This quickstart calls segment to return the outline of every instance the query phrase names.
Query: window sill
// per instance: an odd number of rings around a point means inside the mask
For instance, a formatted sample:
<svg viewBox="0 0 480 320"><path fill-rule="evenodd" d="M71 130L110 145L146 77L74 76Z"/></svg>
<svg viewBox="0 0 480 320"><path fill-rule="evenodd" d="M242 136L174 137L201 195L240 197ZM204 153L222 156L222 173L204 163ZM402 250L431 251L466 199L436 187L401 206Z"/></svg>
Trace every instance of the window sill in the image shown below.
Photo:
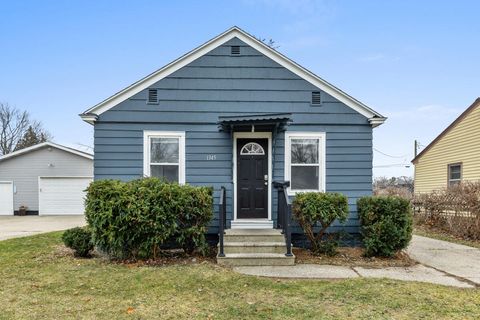
<svg viewBox="0 0 480 320"><path fill-rule="evenodd" d="M294 196L298 193L316 192L326 192L323 190L319 190L321 189L315 190L293 190L287 189L287 195L290 196Z"/></svg>

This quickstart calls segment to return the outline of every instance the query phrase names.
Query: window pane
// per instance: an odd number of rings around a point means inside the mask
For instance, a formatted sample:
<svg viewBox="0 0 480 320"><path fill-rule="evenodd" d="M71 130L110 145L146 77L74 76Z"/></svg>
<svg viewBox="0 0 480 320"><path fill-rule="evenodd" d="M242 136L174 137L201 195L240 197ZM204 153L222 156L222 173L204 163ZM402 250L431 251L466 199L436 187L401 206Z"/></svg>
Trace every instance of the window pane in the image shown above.
<svg viewBox="0 0 480 320"><path fill-rule="evenodd" d="M179 138L151 138L151 157L150 161L153 163L179 163Z"/></svg>
<svg viewBox="0 0 480 320"><path fill-rule="evenodd" d="M168 181L173 182L178 182L178 165L151 165L150 168L150 175L153 177L164 178Z"/></svg>
<svg viewBox="0 0 480 320"><path fill-rule="evenodd" d="M291 188L294 190L319 190L319 166L291 166Z"/></svg>
<svg viewBox="0 0 480 320"><path fill-rule="evenodd" d="M458 180L454 181L449 181L449 186L451 186L459 184L461 182Z"/></svg>
<svg viewBox="0 0 480 320"><path fill-rule="evenodd" d="M450 177L451 180L458 180L462 177L461 176L460 172L451 172Z"/></svg>
<svg viewBox="0 0 480 320"><path fill-rule="evenodd" d="M318 164L319 158L318 160L319 148L319 139L291 139L291 163L300 164Z"/></svg>
<svg viewBox="0 0 480 320"><path fill-rule="evenodd" d="M449 166L450 170L450 179L455 180L461 179L461 165L459 165Z"/></svg>

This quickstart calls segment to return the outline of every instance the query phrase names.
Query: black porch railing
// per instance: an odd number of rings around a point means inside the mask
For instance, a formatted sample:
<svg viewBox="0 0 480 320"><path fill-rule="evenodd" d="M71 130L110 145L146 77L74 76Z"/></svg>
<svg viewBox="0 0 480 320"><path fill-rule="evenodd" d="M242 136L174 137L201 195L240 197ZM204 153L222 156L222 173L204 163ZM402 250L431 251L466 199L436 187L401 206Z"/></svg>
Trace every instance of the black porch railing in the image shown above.
<svg viewBox="0 0 480 320"><path fill-rule="evenodd" d="M225 257L224 250L224 235L226 227L226 191L225 187L222 186L220 189L219 211L219 251L218 256L221 257Z"/></svg>
<svg viewBox="0 0 480 320"><path fill-rule="evenodd" d="M293 256L292 252L291 237L291 219L292 205L287 193L287 189L291 183L288 181L281 182L277 181L272 182L274 186L278 191L278 207L277 228L282 230L285 237L287 251L285 255L288 256Z"/></svg>

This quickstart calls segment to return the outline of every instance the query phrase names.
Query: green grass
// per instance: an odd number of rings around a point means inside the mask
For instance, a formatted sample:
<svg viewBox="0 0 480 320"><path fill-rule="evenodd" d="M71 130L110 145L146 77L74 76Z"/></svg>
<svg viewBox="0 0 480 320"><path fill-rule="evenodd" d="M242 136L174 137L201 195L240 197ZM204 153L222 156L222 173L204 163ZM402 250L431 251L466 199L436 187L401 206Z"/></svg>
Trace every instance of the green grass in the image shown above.
<svg viewBox="0 0 480 320"><path fill-rule="evenodd" d="M209 263L160 267L134 266L115 264L99 259L77 259L61 253L59 232L0 242L0 319L66 319L70 318L103 319L152 319L156 318L231 319L289 319L293 318L350 319L480 319L480 289L460 289L428 284L385 280L360 279L329 281L267 279L241 275Z"/></svg>
<svg viewBox="0 0 480 320"><path fill-rule="evenodd" d="M455 243L473 247L480 249L480 241L468 240L462 239L441 231L432 229L421 225L416 225L414 229L414 234L421 236L428 237L436 239Z"/></svg>

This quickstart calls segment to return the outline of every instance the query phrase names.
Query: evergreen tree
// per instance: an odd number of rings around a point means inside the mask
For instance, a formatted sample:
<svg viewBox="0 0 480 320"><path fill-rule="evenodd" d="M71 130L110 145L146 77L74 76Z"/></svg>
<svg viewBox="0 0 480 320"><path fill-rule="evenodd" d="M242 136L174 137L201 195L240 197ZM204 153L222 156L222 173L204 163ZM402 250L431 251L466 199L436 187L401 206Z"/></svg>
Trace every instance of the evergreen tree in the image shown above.
<svg viewBox="0 0 480 320"><path fill-rule="evenodd" d="M35 130L35 128L31 126L29 126L23 136L16 145L15 150L19 150L25 148L47 141L49 137L48 133L41 131Z"/></svg>

